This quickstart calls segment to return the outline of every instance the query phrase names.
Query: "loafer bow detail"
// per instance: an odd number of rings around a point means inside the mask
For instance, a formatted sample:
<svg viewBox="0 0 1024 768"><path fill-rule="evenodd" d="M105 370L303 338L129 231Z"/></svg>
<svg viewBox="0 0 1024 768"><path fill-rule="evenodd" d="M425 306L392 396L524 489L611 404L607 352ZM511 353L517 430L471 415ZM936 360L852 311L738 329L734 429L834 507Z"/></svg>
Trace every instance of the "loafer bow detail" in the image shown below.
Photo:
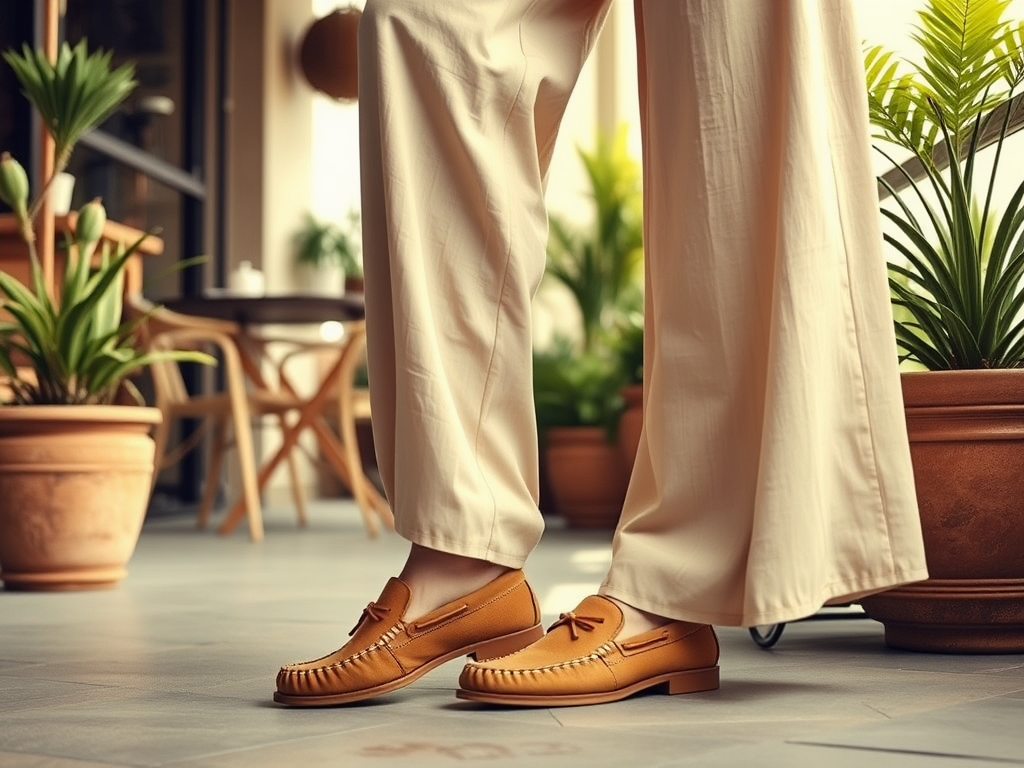
<svg viewBox="0 0 1024 768"><path fill-rule="evenodd" d="M604 623L604 618L600 617L595 617L579 616L574 612L570 611L565 613L560 614L559 619L547 629L549 632L558 627L564 625L568 627L571 639L575 641L579 638L577 629L582 629L586 631L593 631L598 624Z"/></svg>
<svg viewBox="0 0 1024 768"><path fill-rule="evenodd" d="M676 621L632 637L618 639L623 622L622 612L614 601L598 595L586 598L575 611L562 614L545 636L523 649L504 657L468 663L460 676L458 698L481 702L521 706L564 706L603 703L620 700L643 690L656 688L672 694L713 690L719 688L718 641L710 625Z"/></svg>
<svg viewBox="0 0 1024 768"><path fill-rule="evenodd" d="M317 659L283 666L277 676L276 702L290 706L307 707L346 704L379 696L405 687L439 665L461 656L484 659L511 653L544 635L537 600L521 571L511 571L469 594L411 621L404 616L410 597L408 585L396 578L389 579L379 599L368 604L350 635L351 639L335 652Z"/></svg>
<svg viewBox="0 0 1024 768"><path fill-rule="evenodd" d="M389 607L371 601L364 609L357 623L348 634L351 638L365 621L378 622L384 620L391 611Z"/></svg>

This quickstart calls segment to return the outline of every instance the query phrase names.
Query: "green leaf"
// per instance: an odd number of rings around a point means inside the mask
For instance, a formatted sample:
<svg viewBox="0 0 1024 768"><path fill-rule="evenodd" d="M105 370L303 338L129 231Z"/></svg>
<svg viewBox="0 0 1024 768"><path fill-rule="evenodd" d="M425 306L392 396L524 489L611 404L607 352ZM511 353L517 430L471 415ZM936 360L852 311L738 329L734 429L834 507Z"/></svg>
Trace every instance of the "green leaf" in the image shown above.
<svg viewBox="0 0 1024 768"><path fill-rule="evenodd" d="M133 64L127 63L116 68L112 67L112 53L103 50L89 51L83 39L72 49L66 42L61 45L56 61L50 63L43 53L24 45L21 54L8 50L2 55L12 68L23 92L38 110L43 124L54 140L56 170L63 170L73 148L82 135L104 121L136 87Z"/></svg>
<svg viewBox="0 0 1024 768"><path fill-rule="evenodd" d="M998 107L1012 103L1014 91L1024 77L1024 22L1005 20L1009 0L925 0L913 38L920 58L907 60L903 69L893 69L894 56L878 46L865 48L865 76L869 115L876 139L908 149L923 163L925 183L920 184L897 162L906 185L898 190L883 179L879 181L896 205L882 208L897 342L901 358L932 368L1020 366L1024 329L1024 183L1017 179L1007 203L997 206L993 197L1011 115L1006 109L996 125ZM982 133L991 133L993 126L999 130L990 151L993 162L978 163ZM933 161L930 148L941 137L951 159L941 167ZM893 158L881 148L876 148L893 163Z"/></svg>
<svg viewBox="0 0 1024 768"><path fill-rule="evenodd" d="M577 146L577 152L586 173L592 205L592 220L585 226L576 226L555 213L549 217L547 276L563 284L570 292L580 312L583 347L592 351L602 335L612 329L622 316L640 306L642 299L643 235L640 166L629 154L626 131L621 129L613 136L598 136L595 148L591 152Z"/></svg>

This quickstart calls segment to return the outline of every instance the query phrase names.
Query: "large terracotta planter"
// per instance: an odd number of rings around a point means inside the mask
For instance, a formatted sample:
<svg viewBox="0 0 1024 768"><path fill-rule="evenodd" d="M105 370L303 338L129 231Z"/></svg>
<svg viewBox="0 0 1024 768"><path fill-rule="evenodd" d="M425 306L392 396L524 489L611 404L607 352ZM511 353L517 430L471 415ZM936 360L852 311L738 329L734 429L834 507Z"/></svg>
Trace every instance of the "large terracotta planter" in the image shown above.
<svg viewBox="0 0 1024 768"><path fill-rule="evenodd" d="M547 481L554 498L557 510L570 528L614 529L619 519L628 481L628 473L624 470L619 445L608 441L606 431L601 427L560 427L547 430L544 454L546 463Z"/></svg>
<svg viewBox="0 0 1024 768"><path fill-rule="evenodd" d="M148 432L161 418L156 408L113 406L24 406L0 407L0 579L8 590L63 590L112 586L125 576L125 566L135 549L150 496L155 446Z"/></svg>
<svg viewBox="0 0 1024 768"><path fill-rule="evenodd" d="M1024 404L1024 370L989 370L909 373L902 375L904 400L930 578L924 582L890 590L860 601L868 615L884 624L887 645L908 650L971 653L1024 653Z"/></svg>

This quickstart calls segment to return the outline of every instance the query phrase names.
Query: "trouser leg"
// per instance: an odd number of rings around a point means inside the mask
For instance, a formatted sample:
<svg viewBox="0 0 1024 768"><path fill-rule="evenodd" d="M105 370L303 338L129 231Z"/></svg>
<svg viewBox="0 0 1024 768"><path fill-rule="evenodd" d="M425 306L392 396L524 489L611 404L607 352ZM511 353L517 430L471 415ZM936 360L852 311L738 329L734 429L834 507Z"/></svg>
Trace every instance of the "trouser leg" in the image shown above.
<svg viewBox="0 0 1024 768"><path fill-rule="evenodd" d="M646 403L644 430L604 592L660 615L713 623L745 625L783 621L812 613L825 601L926 577L906 434L879 226L878 201L870 158L864 78L851 0L696 0L639 2L637 6L644 150L647 287L644 384Z"/></svg>
<svg viewBox="0 0 1024 768"><path fill-rule="evenodd" d="M544 270L547 223L543 194L544 178L564 107L606 12L609 0L444 0L369 0L360 27L360 121L368 359L375 444L382 478L401 535L424 546L519 567L539 539L544 524L537 508L537 440L532 395L531 301Z"/></svg>

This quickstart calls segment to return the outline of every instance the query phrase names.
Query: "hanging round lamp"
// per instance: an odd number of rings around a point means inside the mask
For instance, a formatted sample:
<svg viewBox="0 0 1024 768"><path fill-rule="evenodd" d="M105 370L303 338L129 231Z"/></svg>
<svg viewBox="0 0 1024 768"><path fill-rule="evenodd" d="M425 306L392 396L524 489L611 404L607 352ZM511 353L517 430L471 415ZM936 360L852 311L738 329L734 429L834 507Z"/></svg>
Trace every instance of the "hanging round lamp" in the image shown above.
<svg viewBox="0 0 1024 768"><path fill-rule="evenodd" d="M336 100L351 101L357 98L358 89L357 68L357 31L362 11L354 7L336 8L329 14L315 20L304 33L299 50L299 64L304 77L313 88Z"/></svg>

